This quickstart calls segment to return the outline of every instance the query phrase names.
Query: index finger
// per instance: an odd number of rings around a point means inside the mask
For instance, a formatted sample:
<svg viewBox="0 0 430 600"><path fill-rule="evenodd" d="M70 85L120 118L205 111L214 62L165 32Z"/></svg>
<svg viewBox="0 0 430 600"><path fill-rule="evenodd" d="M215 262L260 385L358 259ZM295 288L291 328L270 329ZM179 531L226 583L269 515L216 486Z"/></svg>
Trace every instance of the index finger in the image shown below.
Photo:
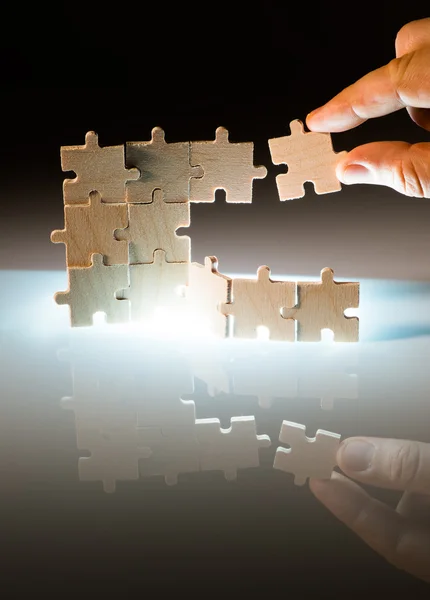
<svg viewBox="0 0 430 600"><path fill-rule="evenodd" d="M361 124L370 118L381 117L409 106L420 108L430 108L430 47L424 47L395 59L386 65L369 73L350 86L346 88L326 104L308 115L306 122L311 131L330 132L339 132L348 130Z"/></svg>

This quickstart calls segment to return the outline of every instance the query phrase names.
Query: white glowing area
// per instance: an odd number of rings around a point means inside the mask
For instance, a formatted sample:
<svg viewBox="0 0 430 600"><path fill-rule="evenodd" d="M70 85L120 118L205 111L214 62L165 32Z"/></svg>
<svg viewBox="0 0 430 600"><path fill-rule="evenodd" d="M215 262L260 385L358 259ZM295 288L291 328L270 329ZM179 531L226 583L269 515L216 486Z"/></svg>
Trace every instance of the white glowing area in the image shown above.
<svg viewBox="0 0 430 600"><path fill-rule="evenodd" d="M1 271L0 275L3 292L0 296L1 328L3 332L20 330L27 335L36 335L45 338L60 335L69 335L73 330L70 325L70 314L68 305L59 306L55 303L54 296L57 291L67 289L67 273L62 271ZM358 316L360 320L360 339L359 343L380 339L394 339L408 335L408 330L413 335L430 332L430 314L429 309L430 285L425 282L414 282L367 280L360 280L360 309L346 309L345 316ZM213 340L206 322L201 316L169 308L160 308L149 322L118 324L105 324L104 315L96 314L94 327L75 329L82 329L123 333L136 331L154 338L164 339L173 337L187 339ZM290 280L305 280L310 278L299 276L284 276ZM263 328L259 334L259 340L264 341L268 337ZM249 275L238 274L233 277L249 277ZM327 333L323 332L323 341L327 339ZM13 293L5 293L13 289ZM399 302L403 306L399 310ZM342 346L348 344L335 343Z"/></svg>

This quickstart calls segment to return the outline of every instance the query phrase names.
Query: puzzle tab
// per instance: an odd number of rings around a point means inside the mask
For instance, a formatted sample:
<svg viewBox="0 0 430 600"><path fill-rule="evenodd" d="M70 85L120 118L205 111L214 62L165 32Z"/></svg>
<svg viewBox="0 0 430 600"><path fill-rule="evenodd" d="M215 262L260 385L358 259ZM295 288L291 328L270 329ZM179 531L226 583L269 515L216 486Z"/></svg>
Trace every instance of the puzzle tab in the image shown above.
<svg viewBox="0 0 430 600"><path fill-rule="evenodd" d="M93 317L96 312L105 312L107 323L123 323L129 320L129 301L118 298L117 293L128 286L128 265L116 265L108 266L104 264L102 254L93 254L91 258L91 266L83 268L68 268L69 290L64 292L58 292L55 296L56 303L60 305L68 304L70 308L71 326L91 326L93 322Z"/></svg>
<svg viewBox="0 0 430 600"><path fill-rule="evenodd" d="M270 334L270 340L295 341L295 326L292 320L284 319L281 312L283 307L293 306L295 301L295 283L288 281L273 281L270 276L270 267L262 266L257 270L257 279L233 279L232 286L232 301L221 306L221 312L226 315L233 315L233 336L248 339L257 338L258 327L268 327Z"/></svg>
<svg viewBox="0 0 430 600"><path fill-rule="evenodd" d="M290 123L291 135L269 140L269 148L274 165L288 164L288 172L277 175L276 180L281 201L302 198L305 194L304 183L309 181L313 182L316 194L325 194L341 190L341 185L336 175L336 167L340 159L345 156L346 152L334 153L330 133L305 132L303 121L295 120Z"/></svg>
<svg viewBox="0 0 430 600"><path fill-rule="evenodd" d="M191 258L191 241L188 236L176 234L176 229L190 226L190 203L168 203L164 201L162 190L154 190L152 203L134 204L128 204L128 227L122 230L118 229L115 233L115 239L129 242L129 264L133 265L149 263L153 263L153 255L156 250L162 249L165 253L166 261L170 263L189 263Z"/></svg>
<svg viewBox="0 0 430 600"><path fill-rule="evenodd" d="M92 191L84 204L64 206L65 224L65 229L51 232L51 242L56 243L64 243L66 247L66 263L68 268L83 268L91 266L91 254L103 254L105 265L128 264L128 249L126 241L117 241L114 237L114 231L118 228L125 228L128 224L127 208L126 204L103 204L99 191Z"/></svg>
<svg viewBox="0 0 430 600"><path fill-rule="evenodd" d="M313 439L306 436L306 426L288 421L283 421L279 438L280 442L290 446L290 448L277 447L273 468L295 475L294 483L300 486L305 484L308 478L329 479L337 462L336 456L341 436L338 434L319 429Z"/></svg>
<svg viewBox="0 0 430 600"><path fill-rule="evenodd" d="M320 341L322 329L332 329L336 341L358 342L358 317L345 317L345 309L358 308L359 283L335 283L332 269L322 269L320 282L298 282L272 279L269 266L259 266L256 278L232 277L219 271L217 258L207 255L203 266L191 260L191 239L180 230L191 226L191 203L214 202L216 190L225 190L227 203L252 203L254 180L267 177L267 167L254 165L254 144L250 142L230 142L227 128L217 127L214 141L167 141L162 127L153 127L149 141L126 142L124 146L99 147L97 134L91 131L86 134L84 146L65 146L60 149L62 170L75 170L77 177L64 180L64 229L51 232L51 242L65 244L70 290L56 295L56 302L70 304L71 326L91 326L94 311L107 313L107 323L151 321L158 309L166 309L170 320L178 319L190 330L195 326L219 338L258 339L262 330L267 330L269 339L279 341ZM343 153L334 153L330 134L306 132L300 120L290 122L291 135L268 140L273 163L288 165L288 172L277 177L280 199L300 198L304 193L304 182L313 180L316 193L321 194L340 190L340 184L335 175L336 165ZM123 267L109 270L105 267Z"/></svg>
<svg viewBox="0 0 430 600"><path fill-rule="evenodd" d="M287 319L296 319L298 323L297 335L298 341L321 341L321 329L329 329L333 331L335 341L346 342L358 342L359 328L359 317L348 317L344 314L346 309L359 307L359 283L351 282L335 282L333 269L326 268L321 271L321 282L297 282L297 288L298 304L292 308L282 307L282 316Z"/></svg>
<svg viewBox="0 0 430 600"><path fill-rule="evenodd" d="M184 142L166 143L165 138L165 133L163 129L155 126L152 130L150 141L126 143L126 163L128 168L137 167L140 172L140 178L134 181L128 181L126 199L128 203L152 203L153 192L157 189L162 190L164 202L188 202L190 198L190 179L203 176L203 169L199 166L190 166L190 142Z"/></svg>
<svg viewBox="0 0 430 600"><path fill-rule="evenodd" d="M226 190L226 202L233 203L252 203L252 196L253 180L266 178L267 170L265 166L254 166L253 160L254 146L252 142L233 143L229 142L229 132L223 127L217 127L214 141L191 142L190 160L192 165L200 165L203 169L203 176L191 180L190 187L190 202L215 202L215 191L219 189Z"/></svg>
<svg viewBox="0 0 430 600"><path fill-rule="evenodd" d="M85 144L81 146L65 146L60 149L62 171L75 171L77 177L73 179L65 179L63 183L64 204L80 204L85 202L91 192L98 191L104 203L120 203L125 202L125 186L127 181L136 180L140 174L137 168L125 169L124 145L99 147L98 136L95 132L91 131L85 135Z"/></svg>

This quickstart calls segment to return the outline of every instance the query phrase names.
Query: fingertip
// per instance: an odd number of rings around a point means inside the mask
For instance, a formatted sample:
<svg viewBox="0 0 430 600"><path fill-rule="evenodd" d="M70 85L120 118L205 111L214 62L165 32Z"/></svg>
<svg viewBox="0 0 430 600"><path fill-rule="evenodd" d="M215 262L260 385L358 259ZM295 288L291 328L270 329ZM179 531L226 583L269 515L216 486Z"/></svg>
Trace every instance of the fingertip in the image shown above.
<svg viewBox="0 0 430 600"><path fill-rule="evenodd" d="M323 132L327 129L324 127L324 123L321 117L323 117L323 107L319 107L308 114L305 121L307 127L310 131L319 132Z"/></svg>
<svg viewBox="0 0 430 600"><path fill-rule="evenodd" d="M325 496L328 492L338 481L342 481L346 479L343 475L333 470L331 477L328 479L319 479L313 478L309 479L309 487L311 491L317 498L321 498Z"/></svg>

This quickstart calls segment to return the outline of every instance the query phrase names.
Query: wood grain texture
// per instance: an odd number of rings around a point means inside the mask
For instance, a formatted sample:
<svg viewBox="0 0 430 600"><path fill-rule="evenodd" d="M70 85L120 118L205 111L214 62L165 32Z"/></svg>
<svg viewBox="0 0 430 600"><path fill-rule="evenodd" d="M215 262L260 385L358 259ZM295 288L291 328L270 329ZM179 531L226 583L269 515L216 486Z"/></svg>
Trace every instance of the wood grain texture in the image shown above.
<svg viewBox="0 0 430 600"><path fill-rule="evenodd" d="M131 320L137 322L151 319L156 309L168 307L186 310L186 298L178 293L177 288L187 285L189 280L189 263L170 263L165 260L166 256L164 250L155 250L153 262L149 264L130 265L129 269L130 277L130 287L122 293L121 297L129 299L131 304Z"/></svg>
<svg viewBox="0 0 430 600"><path fill-rule="evenodd" d="M60 305L68 304L70 308L70 321L72 327L89 326L93 325L93 315L97 312L105 312L107 323L123 323L129 321L129 301L117 299L116 292L128 286L128 265L107 266L103 264L103 257L99 254L93 254L91 258L91 266L86 268L68 268L68 275L69 289L64 292L58 292L55 296L56 303Z"/></svg>
<svg viewBox="0 0 430 600"><path fill-rule="evenodd" d="M232 279L232 301L223 305L220 310L225 314L234 316L233 327L233 337L253 339L257 336L257 328L262 325L270 330L270 339L288 341L295 341L295 322L282 317L281 310L284 306L291 307L295 304L296 283L288 281L271 281L269 267L261 266L257 272L257 279Z"/></svg>
<svg viewBox="0 0 430 600"><path fill-rule="evenodd" d="M218 268L218 261L216 257L206 257L204 266L197 263L191 263L189 274L189 284L186 291L187 302L189 309L199 322L206 324L210 332L216 336L222 338L227 336L227 316L219 311L220 307L229 301L231 284L231 279L228 277L219 273Z"/></svg>
<svg viewBox="0 0 430 600"><path fill-rule="evenodd" d="M297 333L298 341L321 341L321 329L331 329L334 333L334 340L342 342L358 342L359 328L359 321L357 317L346 317L344 311L348 308L359 308L359 283L349 282L343 283L335 282L333 270L325 267L321 272L321 282L297 282L297 289L298 304L293 308L282 308L282 316L287 319L294 319L298 320Z"/></svg>
<svg viewBox="0 0 430 600"><path fill-rule="evenodd" d="M125 169L124 145L100 147L98 143L98 136L95 132L91 131L85 135L85 144L81 146L65 146L60 149L62 171L75 171L77 177L73 179L65 179L63 183L63 195L65 204L79 204L85 202L91 191L98 191L101 195L103 202L110 203L120 203L125 202L125 181L137 179L141 173L136 169Z"/></svg>
<svg viewBox="0 0 430 600"><path fill-rule="evenodd" d="M91 267L91 254L103 254L105 265L128 264L128 245L126 241L119 241L114 238L114 231L118 228L124 228L128 226L127 204L109 204L103 203L99 192L91 192L86 204L64 206L65 226L64 230L56 230L51 233L51 242L56 243L64 243L66 247L66 263L68 268L80 268Z"/></svg>
<svg viewBox="0 0 430 600"><path fill-rule="evenodd" d="M253 180L265 178L268 170L263 166L254 166L253 159L254 146L252 142L238 143L229 143L229 133L224 127L217 127L215 141L191 142L191 150L190 159L192 165L202 165L204 173L203 177L192 179L190 183L190 202L215 202L215 190L221 189L226 191L226 201L230 203L252 203Z"/></svg>
<svg viewBox="0 0 430 600"><path fill-rule="evenodd" d="M153 202L144 204L128 204L128 220L129 224L126 229L114 232L115 239L129 242L129 264L137 264L152 263L154 251L160 249L165 251L167 262L191 262L191 239L187 236L178 236L175 231L181 227L188 227L190 223L190 203L164 203L162 190L155 190L153 196Z"/></svg>
<svg viewBox="0 0 430 600"><path fill-rule="evenodd" d="M288 172L278 175L276 179L279 195L281 201L300 198L305 195L304 182L313 182L316 194L325 194L341 190L341 185L336 175L336 165L346 152L334 153L330 133L305 132L303 123L299 120L295 120L290 123L291 135L268 140L272 160L275 165L288 164Z"/></svg>
<svg viewBox="0 0 430 600"><path fill-rule="evenodd" d="M200 166L192 167L190 163L190 142L166 143L165 138L165 132L159 127L154 127L152 132L150 141L136 142L126 142L126 164L128 168L137 167L140 172L140 179L128 182L127 186L126 201L130 203L151 203L154 190L161 188L165 202L188 202L190 195L190 179L202 176L203 172Z"/></svg>

